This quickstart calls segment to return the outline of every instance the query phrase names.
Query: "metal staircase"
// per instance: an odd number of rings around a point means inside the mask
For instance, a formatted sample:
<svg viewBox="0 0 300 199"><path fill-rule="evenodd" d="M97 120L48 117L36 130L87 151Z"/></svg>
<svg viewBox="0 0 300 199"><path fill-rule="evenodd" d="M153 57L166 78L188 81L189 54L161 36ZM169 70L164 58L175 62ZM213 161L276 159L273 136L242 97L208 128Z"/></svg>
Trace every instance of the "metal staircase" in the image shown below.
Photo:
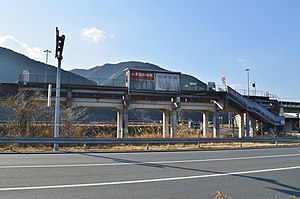
<svg viewBox="0 0 300 199"><path fill-rule="evenodd" d="M272 113L257 103L249 100L233 89L231 87L227 86L227 88L228 98L250 113L251 114L257 116L265 121L277 126L286 124L285 123L285 118L282 116L277 116Z"/></svg>

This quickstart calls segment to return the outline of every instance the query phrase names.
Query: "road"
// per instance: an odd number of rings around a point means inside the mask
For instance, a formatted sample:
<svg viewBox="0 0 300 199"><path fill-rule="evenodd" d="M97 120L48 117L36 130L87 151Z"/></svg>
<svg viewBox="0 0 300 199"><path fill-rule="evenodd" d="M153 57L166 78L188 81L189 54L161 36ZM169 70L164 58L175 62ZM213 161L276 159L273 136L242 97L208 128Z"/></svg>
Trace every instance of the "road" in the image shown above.
<svg viewBox="0 0 300 199"><path fill-rule="evenodd" d="M26 154L0 154L0 198L10 199L25 198L62 198L67 199L82 198L158 199L181 199L185 198L202 199L211 199L215 197L216 191L220 190L226 195L230 196L234 199L240 198L247 199L257 198L262 199L270 198L287 199L294 195L300 197L300 147L288 148L254 149L209 151L157 152L111 153L48 153Z"/></svg>

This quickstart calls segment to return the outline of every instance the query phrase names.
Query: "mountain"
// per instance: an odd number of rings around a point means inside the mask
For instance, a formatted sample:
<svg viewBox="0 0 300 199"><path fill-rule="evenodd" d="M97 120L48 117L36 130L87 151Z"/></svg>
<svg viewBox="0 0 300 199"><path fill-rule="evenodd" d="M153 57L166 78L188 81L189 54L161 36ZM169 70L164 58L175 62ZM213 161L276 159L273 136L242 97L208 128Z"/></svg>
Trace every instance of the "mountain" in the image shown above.
<svg viewBox="0 0 300 199"><path fill-rule="evenodd" d="M138 69L162 71L167 71L166 69L150 63L146 63L133 61L123 62L116 64L105 64L102 66L98 66L88 69L75 69L70 71L62 70L62 78L61 83L64 84L97 85L106 85L121 86L125 86L125 76L124 71L126 68L133 69ZM56 67L31 59L26 56L6 48L0 47L0 70L4 72L0 74L0 82L7 83L13 83L17 82L21 79L22 81L22 74L25 67L29 68L30 78L30 82L44 83L45 79L45 70L47 66L47 83L56 83ZM206 90L207 86L203 82L192 76L184 74L181 74L181 84L183 90Z"/></svg>
<svg viewBox="0 0 300 199"><path fill-rule="evenodd" d="M96 83L102 85L111 85L118 82L120 86L125 86L125 76L124 71L126 68L133 69L139 69L161 71L166 71L168 70L153 64L140 62L130 61L116 64L105 64L102 66L98 66L88 69L76 69L69 71L62 70L62 83L67 83L84 85L96 85ZM56 71L56 67L37 61L31 59L21 54L5 48L0 47L0 69L2 72L0 75L0 83L14 83L19 81L19 77L23 72L24 67L28 67L30 74L30 80L33 82L38 82L43 83L45 79L45 67L47 67L47 81L55 84ZM207 86L203 82L192 76L184 74L181 74L181 82L182 90L206 90ZM130 119L132 122L137 120L142 121L149 119L154 120L161 120L163 115L158 111L131 110ZM97 110L89 109L90 116L89 121L111 121L115 120L115 112L111 110ZM195 120L193 115L184 115L183 119L191 118Z"/></svg>
<svg viewBox="0 0 300 199"><path fill-rule="evenodd" d="M45 70L47 66L47 83L55 83L56 79L57 68L53 66L37 61L31 59L24 55L18 53L6 48L0 47L0 70L4 72L0 74L0 82L7 83L14 83L19 81L20 75L22 78L23 70L26 66L29 70L30 76L30 81L33 82L43 83L45 80ZM61 71L62 77L62 81L61 79L62 84L66 83L75 84L90 84L95 85L95 82L86 79L78 75L68 71L63 70Z"/></svg>
<svg viewBox="0 0 300 199"><path fill-rule="evenodd" d="M70 71L76 74L79 74L84 77L91 78L105 78L116 79L120 78L120 76L126 68L132 68L150 70L166 71L166 70L160 67L153 64L140 62L131 61L127 62L124 62L116 64L105 64L102 66L97 66L90 69L84 70L86 69L75 69Z"/></svg>
<svg viewBox="0 0 300 199"><path fill-rule="evenodd" d="M163 71L167 71L166 69L150 63L139 62L133 61L128 62L123 62L116 64L105 64L102 66L98 66L88 69L75 69L70 71L74 73L82 76L88 79L96 82L101 85L109 85L114 84L114 86L125 86L125 77L124 70L128 68L131 69L141 69L148 70ZM183 90L207 90L207 85L193 76L185 74L181 74L181 85Z"/></svg>

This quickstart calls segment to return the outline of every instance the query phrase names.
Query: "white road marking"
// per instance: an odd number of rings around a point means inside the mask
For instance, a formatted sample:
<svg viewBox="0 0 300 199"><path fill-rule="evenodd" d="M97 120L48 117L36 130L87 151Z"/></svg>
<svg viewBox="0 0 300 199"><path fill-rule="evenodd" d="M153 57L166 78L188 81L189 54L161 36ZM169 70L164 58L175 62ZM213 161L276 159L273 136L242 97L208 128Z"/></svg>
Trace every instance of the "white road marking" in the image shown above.
<svg viewBox="0 0 300 199"><path fill-rule="evenodd" d="M184 180L195 179L204 178L208 178L235 175L249 174L279 171L289 170L300 169L300 166L295 166L293 167L271 168L267 169L255 170L243 171L226 173L214 174L202 175L194 176L172 177L174 178L165 178L149 179L139 180L108 182L96 183L80 184L58 185L37 186L27 187L18 187L0 188L0 191L10 191L31 190L49 189L70 188L86 187L103 186L115 185L132 184L142 183L161 182L169 181Z"/></svg>
<svg viewBox="0 0 300 199"><path fill-rule="evenodd" d="M181 160L161 161L146 162L142 162L134 160L123 160L129 162L113 163L101 163L81 164L73 164L43 165L16 165L0 166L0 169L9 169L30 168L49 168L70 167L87 167L108 166L115 166L134 165L155 164L167 164L184 163L205 162L225 161L240 160L259 159L272 158L291 157L300 156L300 153L295 154L290 154L278 155L258 156L238 157L227 158L207 159Z"/></svg>

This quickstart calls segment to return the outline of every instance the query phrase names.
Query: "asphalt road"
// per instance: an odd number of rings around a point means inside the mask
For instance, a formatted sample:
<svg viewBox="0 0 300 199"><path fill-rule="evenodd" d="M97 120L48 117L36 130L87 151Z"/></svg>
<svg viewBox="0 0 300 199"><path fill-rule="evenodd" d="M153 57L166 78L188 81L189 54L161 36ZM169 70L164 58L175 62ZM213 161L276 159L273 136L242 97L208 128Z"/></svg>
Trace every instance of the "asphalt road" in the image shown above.
<svg viewBox="0 0 300 199"><path fill-rule="evenodd" d="M287 199L294 195L300 197L300 147L293 148L252 149L236 150L210 151L175 152L149 152L127 153L87 153L77 154L71 153L11 154L0 154L0 199L35 198L39 199L48 198L62 198L67 199L84 198L157 199L183 199L187 198L208 199L215 199L216 191L220 190L225 194L235 199L241 198L246 199Z"/></svg>

